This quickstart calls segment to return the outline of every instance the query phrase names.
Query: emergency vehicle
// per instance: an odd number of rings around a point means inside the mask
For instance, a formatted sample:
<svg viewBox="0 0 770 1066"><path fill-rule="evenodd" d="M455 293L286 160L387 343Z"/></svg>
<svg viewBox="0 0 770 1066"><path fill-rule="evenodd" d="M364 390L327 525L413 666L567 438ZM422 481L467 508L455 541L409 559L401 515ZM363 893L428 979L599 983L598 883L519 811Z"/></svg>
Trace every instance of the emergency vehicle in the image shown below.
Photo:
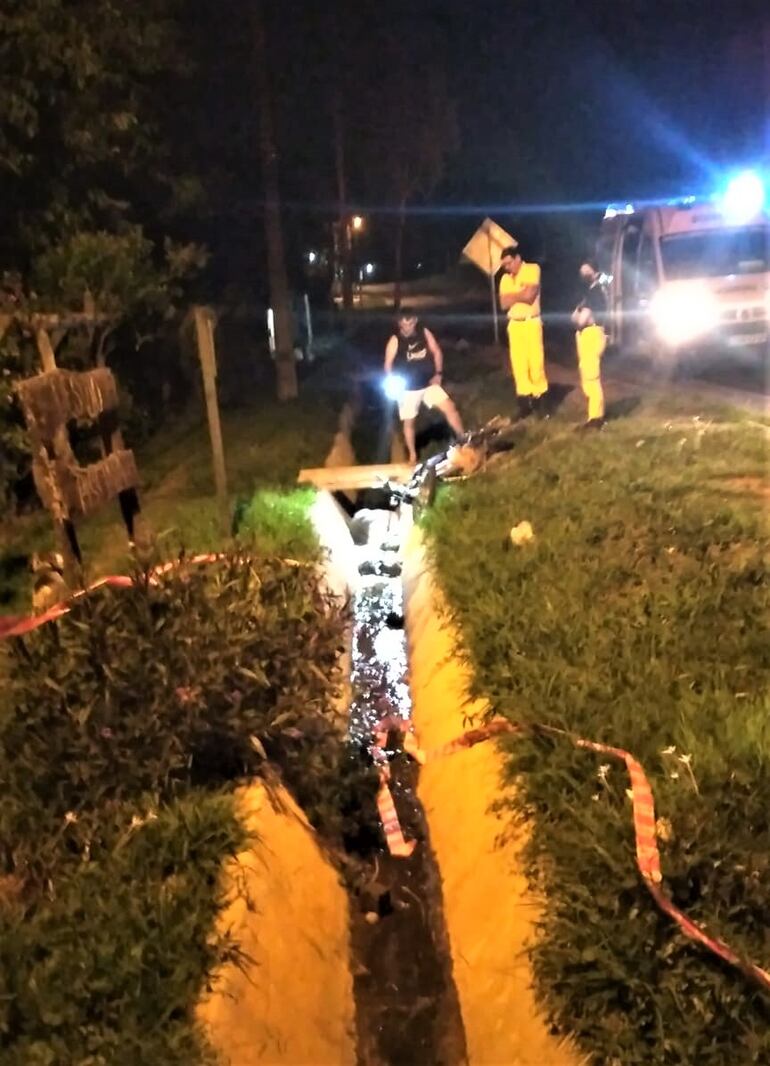
<svg viewBox="0 0 770 1066"><path fill-rule="evenodd" d="M610 341L626 352L643 352L667 362L683 355L713 351L723 353L767 353L770 346L770 213L764 208L764 190L757 177L744 175L730 186L724 196L700 201L690 197L675 202L637 207L630 204L608 207L602 224L597 248L600 267L607 277L608 311L607 331Z"/></svg>

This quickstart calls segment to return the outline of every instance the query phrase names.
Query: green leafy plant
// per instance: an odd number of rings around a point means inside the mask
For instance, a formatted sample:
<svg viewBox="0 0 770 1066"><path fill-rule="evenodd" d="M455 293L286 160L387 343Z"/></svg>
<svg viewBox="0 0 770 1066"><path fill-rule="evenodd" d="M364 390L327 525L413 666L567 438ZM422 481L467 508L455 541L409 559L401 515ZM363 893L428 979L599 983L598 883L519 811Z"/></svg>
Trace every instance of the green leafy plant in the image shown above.
<svg viewBox="0 0 770 1066"><path fill-rule="evenodd" d="M179 246L167 239L161 256L139 226L125 225L116 233L104 231L81 231L45 250L33 262L31 280L36 302L45 310L82 311L84 306L94 314L94 321L85 328L91 360L103 366L118 329L125 323L131 323L137 347L156 333L160 323L174 313L175 303L181 295L183 282L205 264L206 256L204 250L194 245Z"/></svg>

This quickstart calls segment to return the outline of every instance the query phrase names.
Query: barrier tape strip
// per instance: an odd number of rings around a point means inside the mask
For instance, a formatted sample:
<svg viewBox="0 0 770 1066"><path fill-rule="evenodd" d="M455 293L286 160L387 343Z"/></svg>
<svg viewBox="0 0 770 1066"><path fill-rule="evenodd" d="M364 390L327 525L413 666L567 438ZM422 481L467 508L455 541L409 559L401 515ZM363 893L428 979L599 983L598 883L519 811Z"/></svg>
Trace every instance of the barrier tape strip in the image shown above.
<svg viewBox="0 0 770 1066"><path fill-rule="evenodd" d="M23 635L49 622L61 618L71 610L71 604L92 592L104 587L129 588L135 584L135 578L124 575L108 575L73 593L65 600L36 615L29 616L15 621L8 628L3 628L0 617L0 639ZM158 578L185 563L195 565L220 561L228 556L224 553L205 553L157 565L149 571L149 583L157 583ZM292 567L300 567L305 564L293 559L280 559L282 563Z"/></svg>
<svg viewBox="0 0 770 1066"><path fill-rule="evenodd" d="M770 973L752 962L741 958L722 940L709 934L679 909L663 889L659 850L657 845L654 799L651 787L642 765L626 750L574 736L563 729L542 725L525 726L497 717L482 728L469 730L433 751L426 752L419 746L411 721L391 715L378 723L370 752L379 769L380 781L376 801L388 851L396 857L410 857L418 842L404 838L389 783L390 773L385 747L389 731L395 730L403 733L403 750L422 765L472 747L497 735L520 733L529 730L570 740L577 747L613 757L624 762L630 779L637 863L645 885L660 909L674 921L685 936L701 945L759 985L765 992L770 992ZM133 587L133 577L110 574L39 615L25 618L0 633L0 639L25 634L68 613L72 602L101 587ZM222 552L191 556L185 562L196 564L215 562L225 557ZM180 560L158 565L150 573L150 582L180 565ZM302 566L298 561L281 560L288 565Z"/></svg>
<svg viewBox="0 0 770 1066"><path fill-rule="evenodd" d="M571 739L577 746L616 757L625 763L631 782L631 797L635 829L637 862L645 884L656 903L679 927L685 936L706 948L762 987L766 992L770 992L770 973L752 962L743 959L722 940L709 934L679 909L663 889L660 859L655 827L656 823L653 793L643 767L631 754L621 749L574 737L560 731L555 731Z"/></svg>
<svg viewBox="0 0 770 1066"><path fill-rule="evenodd" d="M378 723L373 750L378 752L378 759L386 759L384 748L389 730L398 729L403 733L403 749L422 765L471 747L499 735L522 733L527 731L556 736L569 740L577 747L613 757L624 762L630 780L637 864L645 885L658 907L672 919L686 937L698 943L770 993L770 973L752 962L743 959L721 939L708 933L676 906L663 888L660 855L657 842L654 798L649 781L641 764L625 750L575 736L562 729L541 725L526 726L495 717L486 727L467 731L445 744L428 752L420 748L409 720L389 718ZM386 843L391 854L400 856L403 837L389 790L388 821L382 820ZM415 842L407 852L411 855ZM387 781L380 788L387 788Z"/></svg>
<svg viewBox="0 0 770 1066"><path fill-rule="evenodd" d="M407 840L403 834L389 783L391 774L386 749L389 730L402 731L408 723L403 719L392 715L381 720L377 725L373 743L368 750L379 772L379 786L376 798L376 804L388 852L395 857L408 858L413 852L417 844L416 840Z"/></svg>

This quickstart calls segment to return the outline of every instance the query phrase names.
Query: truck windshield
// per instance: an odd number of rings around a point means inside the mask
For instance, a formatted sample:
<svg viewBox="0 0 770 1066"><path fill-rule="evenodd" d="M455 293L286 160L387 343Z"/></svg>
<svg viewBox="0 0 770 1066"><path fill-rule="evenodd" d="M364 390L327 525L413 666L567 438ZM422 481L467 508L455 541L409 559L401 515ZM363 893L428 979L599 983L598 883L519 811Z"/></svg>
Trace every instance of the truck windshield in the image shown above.
<svg viewBox="0 0 770 1066"><path fill-rule="evenodd" d="M728 229L669 236L661 240L661 251L665 277L670 280L726 276L740 274L761 273L770 270L770 228L763 226Z"/></svg>

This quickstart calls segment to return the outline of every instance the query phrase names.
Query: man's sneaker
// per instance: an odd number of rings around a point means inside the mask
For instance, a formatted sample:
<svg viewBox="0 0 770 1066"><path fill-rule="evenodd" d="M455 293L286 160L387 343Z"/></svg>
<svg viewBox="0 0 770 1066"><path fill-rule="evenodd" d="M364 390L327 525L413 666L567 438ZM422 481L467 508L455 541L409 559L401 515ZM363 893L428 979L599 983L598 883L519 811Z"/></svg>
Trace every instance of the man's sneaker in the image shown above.
<svg viewBox="0 0 770 1066"><path fill-rule="evenodd" d="M578 428L584 432L601 430L605 424L605 420L603 417L589 420Z"/></svg>
<svg viewBox="0 0 770 1066"><path fill-rule="evenodd" d="M518 413L519 419L524 419L528 417L533 413L534 407L534 398L530 396L523 396L518 398Z"/></svg>

